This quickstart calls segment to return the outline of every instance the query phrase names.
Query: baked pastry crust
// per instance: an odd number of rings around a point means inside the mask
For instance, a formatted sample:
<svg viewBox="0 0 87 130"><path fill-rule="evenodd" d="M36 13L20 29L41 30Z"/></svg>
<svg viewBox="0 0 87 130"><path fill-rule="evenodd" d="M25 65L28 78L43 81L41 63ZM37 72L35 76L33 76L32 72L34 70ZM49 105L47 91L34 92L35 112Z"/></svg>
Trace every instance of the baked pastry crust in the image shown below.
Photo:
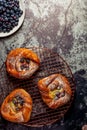
<svg viewBox="0 0 87 130"><path fill-rule="evenodd" d="M38 70L40 64L40 60L36 53L29 49L25 48L17 48L13 50L7 55L6 64L6 68L8 73L14 77L21 79L26 79L32 76L35 72L36 71Z"/></svg>
<svg viewBox="0 0 87 130"><path fill-rule="evenodd" d="M31 114L32 110L32 100L30 94L29 94L23 89L17 89L13 91L6 97L1 106L1 113L4 119L5 119L12 122L17 122L15 123L20 122L28 122L30 119Z"/></svg>
<svg viewBox="0 0 87 130"><path fill-rule="evenodd" d="M60 74L53 74L49 76L42 79L38 81L38 87L40 91L43 101L47 104L49 108L55 109L59 107L64 105L65 104L69 101L70 101L70 100L72 93L70 86L70 84L67 78L64 76Z"/></svg>

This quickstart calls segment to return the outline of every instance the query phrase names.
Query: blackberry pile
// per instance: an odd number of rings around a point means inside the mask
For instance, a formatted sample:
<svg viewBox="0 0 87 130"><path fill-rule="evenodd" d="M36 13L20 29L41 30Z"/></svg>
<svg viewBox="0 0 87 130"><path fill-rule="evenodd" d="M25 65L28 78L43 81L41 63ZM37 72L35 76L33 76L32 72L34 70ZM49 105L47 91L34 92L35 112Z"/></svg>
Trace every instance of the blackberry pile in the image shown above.
<svg viewBox="0 0 87 130"><path fill-rule="evenodd" d="M3 33L10 32L16 25L17 27L19 20L19 16L20 18L23 13L24 12L20 9L19 0L0 0L0 32L5 32Z"/></svg>

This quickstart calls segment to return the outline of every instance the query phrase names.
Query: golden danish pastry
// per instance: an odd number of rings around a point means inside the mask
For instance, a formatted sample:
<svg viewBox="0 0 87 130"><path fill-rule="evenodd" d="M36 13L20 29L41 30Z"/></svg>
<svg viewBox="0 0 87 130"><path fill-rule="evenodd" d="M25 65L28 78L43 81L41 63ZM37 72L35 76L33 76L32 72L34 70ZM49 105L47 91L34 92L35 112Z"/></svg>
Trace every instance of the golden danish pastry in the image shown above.
<svg viewBox="0 0 87 130"><path fill-rule="evenodd" d="M64 105L65 104L70 100L72 92L70 86L70 85L66 77L60 74L53 74L49 76L42 79L38 81L38 87L40 91L43 101L47 104L49 108L55 109L59 107Z"/></svg>
<svg viewBox="0 0 87 130"><path fill-rule="evenodd" d="M8 54L6 61L6 64L7 72L11 75L17 78L22 79L26 79L32 76L35 72L36 71L38 70L40 63L40 61L36 53L33 52L33 51L26 48L17 48L13 50Z"/></svg>
<svg viewBox="0 0 87 130"><path fill-rule="evenodd" d="M1 113L3 117L4 118L9 121L14 122L26 122L30 120L31 113L32 109L32 100L30 95L23 89L17 89L15 90L8 95L5 99L1 106Z"/></svg>

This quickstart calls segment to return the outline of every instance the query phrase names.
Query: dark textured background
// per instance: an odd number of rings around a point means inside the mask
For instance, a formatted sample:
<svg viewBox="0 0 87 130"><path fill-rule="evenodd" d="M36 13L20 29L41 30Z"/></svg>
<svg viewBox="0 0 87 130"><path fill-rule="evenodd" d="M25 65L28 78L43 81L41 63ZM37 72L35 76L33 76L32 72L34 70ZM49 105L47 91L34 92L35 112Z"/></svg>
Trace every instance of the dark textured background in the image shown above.
<svg viewBox="0 0 87 130"><path fill-rule="evenodd" d="M17 47L28 47L35 46L46 47L53 50L53 51L57 52L66 60L70 67L74 76L76 84L76 89L75 96L74 100L70 109L62 119L52 125L46 126L39 128L33 128L20 125L16 124L10 123L6 121L0 117L0 130L53 130L81 130L82 125L86 124L87 122L87 108L86 110L87 104L87 0L35 0L27 0L25 1L26 7L26 14L24 22L21 28L14 34L13 35L6 38L0 38L0 66L2 66L3 62L4 62L9 51Z"/></svg>

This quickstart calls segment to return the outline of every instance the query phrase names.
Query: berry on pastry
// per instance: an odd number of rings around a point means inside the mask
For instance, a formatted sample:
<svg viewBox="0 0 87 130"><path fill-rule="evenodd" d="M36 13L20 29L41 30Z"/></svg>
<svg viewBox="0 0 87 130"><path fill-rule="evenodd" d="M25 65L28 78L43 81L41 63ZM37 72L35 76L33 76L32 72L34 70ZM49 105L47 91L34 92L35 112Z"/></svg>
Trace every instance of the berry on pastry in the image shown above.
<svg viewBox="0 0 87 130"><path fill-rule="evenodd" d="M15 123L20 122L28 122L30 119L31 114L32 110L32 100L30 94L29 94L23 89L17 89L13 91L6 97L1 106L1 113L4 119L5 119L12 122L17 122Z"/></svg>
<svg viewBox="0 0 87 130"><path fill-rule="evenodd" d="M13 50L8 54L6 61L6 68L8 73L14 77L21 79L26 79L30 77L38 70L40 63L40 61L36 53L31 50L30 50L26 48L17 48Z"/></svg>
<svg viewBox="0 0 87 130"><path fill-rule="evenodd" d="M49 108L55 109L59 107L64 105L65 104L70 100L72 93L69 82L66 77L60 74L53 74L49 76L42 79L38 81L38 87L40 91L43 101L49 106Z"/></svg>

